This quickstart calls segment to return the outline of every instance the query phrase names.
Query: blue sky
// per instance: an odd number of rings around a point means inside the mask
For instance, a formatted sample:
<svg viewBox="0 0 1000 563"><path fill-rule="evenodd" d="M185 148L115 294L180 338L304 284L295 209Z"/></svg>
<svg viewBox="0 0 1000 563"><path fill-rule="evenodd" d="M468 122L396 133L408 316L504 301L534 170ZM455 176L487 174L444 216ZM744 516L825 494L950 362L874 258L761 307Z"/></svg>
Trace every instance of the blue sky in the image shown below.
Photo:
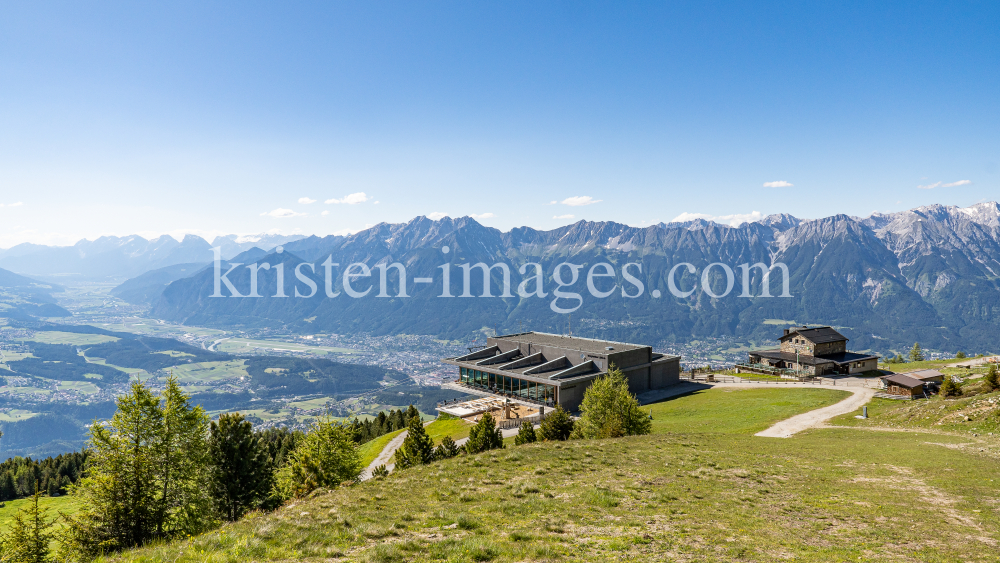
<svg viewBox="0 0 1000 563"><path fill-rule="evenodd" d="M699 214L735 222L756 212L814 217L901 210L933 203L965 206L1000 195L1000 4L995 2L605 3L579 2L339 2L2 3L0 48L0 248L27 241L64 244L105 234L302 232L326 235L429 214L478 215L482 223L505 230L520 225L549 229L578 220L612 220L638 226Z"/></svg>

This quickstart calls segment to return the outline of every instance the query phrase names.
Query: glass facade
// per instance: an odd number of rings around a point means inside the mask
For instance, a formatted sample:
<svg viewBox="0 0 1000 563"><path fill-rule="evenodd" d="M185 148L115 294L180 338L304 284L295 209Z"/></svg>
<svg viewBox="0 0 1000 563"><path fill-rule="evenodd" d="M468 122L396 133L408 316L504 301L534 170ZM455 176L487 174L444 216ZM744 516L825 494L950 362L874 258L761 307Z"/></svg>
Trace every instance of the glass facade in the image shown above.
<svg viewBox="0 0 1000 563"><path fill-rule="evenodd" d="M460 367L460 382L475 387L490 391L498 394L515 397L520 399L544 404L550 406L555 406L555 386L535 382L504 375L499 375L469 368Z"/></svg>

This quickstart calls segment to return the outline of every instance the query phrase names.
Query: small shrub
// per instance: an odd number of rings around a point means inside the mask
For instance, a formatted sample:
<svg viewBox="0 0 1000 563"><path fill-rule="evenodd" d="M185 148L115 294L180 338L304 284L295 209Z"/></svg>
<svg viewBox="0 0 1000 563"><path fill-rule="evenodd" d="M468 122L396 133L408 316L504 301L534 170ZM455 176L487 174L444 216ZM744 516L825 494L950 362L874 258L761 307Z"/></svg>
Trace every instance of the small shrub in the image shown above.
<svg viewBox="0 0 1000 563"><path fill-rule="evenodd" d="M372 472L372 479L379 479L387 477L390 473L384 464L375 468Z"/></svg>
<svg viewBox="0 0 1000 563"><path fill-rule="evenodd" d="M529 443L533 443L537 441L537 437L532 423L525 421L523 421L519 433L515 436L515 440L514 442L517 446Z"/></svg>
<svg viewBox="0 0 1000 563"><path fill-rule="evenodd" d="M984 386L987 391L994 391L1000 388L1000 375L998 375L998 371L997 364L991 364L988 372L984 375L983 380Z"/></svg>
<svg viewBox="0 0 1000 563"><path fill-rule="evenodd" d="M945 397L952 396L957 396L961 394L961 389L951 376L945 376L944 380L940 388L940 394Z"/></svg>
<svg viewBox="0 0 1000 563"><path fill-rule="evenodd" d="M465 515L460 515L457 520L457 528L464 530L472 530L478 528L478 523L474 520Z"/></svg>
<svg viewBox="0 0 1000 563"><path fill-rule="evenodd" d="M561 405L557 405L551 414L545 417L541 424L540 429L541 439L548 441L564 441L568 439L574 428L574 421Z"/></svg>

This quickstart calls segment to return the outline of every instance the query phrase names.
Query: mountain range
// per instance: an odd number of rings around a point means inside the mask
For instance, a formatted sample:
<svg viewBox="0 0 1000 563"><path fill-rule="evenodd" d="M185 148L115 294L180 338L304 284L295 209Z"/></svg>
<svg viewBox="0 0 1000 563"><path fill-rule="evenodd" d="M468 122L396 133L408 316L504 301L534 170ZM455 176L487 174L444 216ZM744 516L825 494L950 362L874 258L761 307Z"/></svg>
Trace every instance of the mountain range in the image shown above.
<svg viewBox="0 0 1000 563"><path fill-rule="evenodd" d="M282 253L254 249L222 265L225 273L231 263L269 263L273 270L260 272L259 298L213 299L214 271L209 267L168 284L160 296L150 295L153 316L183 323L224 327L283 326L295 332L348 332L429 334L447 338L464 338L487 331L545 330L621 340L684 342L703 337L731 336L758 342L772 341L784 323L835 325L852 339L852 348L883 352L902 351L918 340L925 347L947 351L996 349L1000 325L1000 205L992 201L965 208L937 205L863 218L840 215L806 221L783 213L733 227L702 220L638 228L612 222L581 222L545 232L523 226L504 233L468 218L432 220L422 216L403 224L380 224L351 236L307 237L284 244ZM506 264L513 274L512 289L520 282L519 268L529 262L542 264L548 297L442 298L442 264L450 264L452 295L463 291L462 263ZM397 284L390 269L388 297L377 298L378 269L358 287L376 286L366 298L325 297L322 262L328 258L344 267L351 263L402 263L410 277L435 276L432 284L409 283L409 297L395 297ZM584 265L576 285L562 289L583 293L583 303L570 317L552 311L553 272L561 261ZM750 280L751 297L742 297L742 264L786 264L791 297L763 297L759 272ZM321 289L310 299L270 297L278 293L273 267L284 263L287 292L292 292L293 271L300 262L314 263L315 275L306 266L300 271ZM616 291L601 299L587 294L586 274L595 263L607 262L614 271ZM638 297L623 297L617 288L637 293L622 273L625 263L642 263L641 275L633 265L631 272L645 287ZM249 271L242 265L228 277L241 294L250 293ZM714 266L702 281L707 265L724 263L734 270L734 289L724 297L727 283L724 267ZM684 298L671 294L668 276L674 268L676 286L694 291ZM782 295L780 270L774 270L769 283L772 296ZM470 276L472 295L482 295L480 273ZM493 269L491 280L494 296L502 280L500 269Z"/></svg>
<svg viewBox="0 0 1000 563"><path fill-rule="evenodd" d="M122 237L104 236L93 241L83 240L71 246L49 246L26 243L0 250L0 267L32 277L45 279L93 281L116 280L121 281L155 269L189 263L210 263L213 258L212 247L221 247L223 258L228 258L254 247L268 250L285 243L304 238L300 235L282 235L263 234L250 236L227 235L214 238L211 243L196 235L186 235L180 242L167 234L151 240L135 235Z"/></svg>

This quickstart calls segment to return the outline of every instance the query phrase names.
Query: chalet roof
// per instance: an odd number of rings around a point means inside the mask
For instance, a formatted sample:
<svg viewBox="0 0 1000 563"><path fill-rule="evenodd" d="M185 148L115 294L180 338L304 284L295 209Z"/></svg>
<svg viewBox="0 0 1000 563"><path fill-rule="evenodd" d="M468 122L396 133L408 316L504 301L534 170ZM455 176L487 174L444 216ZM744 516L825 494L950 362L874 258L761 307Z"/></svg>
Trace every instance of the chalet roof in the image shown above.
<svg viewBox="0 0 1000 563"><path fill-rule="evenodd" d="M923 381L908 376L903 374L897 374L885 377L882 379L888 384L890 383L904 388L911 389L923 386Z"/></svg>
<svg viewBox="0 0 1000 563"><path fill-rule="evenodd" d="M917 370L901 374L921 381L938 378L943 378L944 374L938 370L930 369L925 369L923 370Z"/></svg>
<svg viewBox="0 0 1000 563"><path fill-rule="evenodd" d="M844 341L849 340L830 326L825 327L805 328L806 327L789 329L788 333L779 338L779 341L783 341L794 336L798 335L815 344Z"/></svg>

